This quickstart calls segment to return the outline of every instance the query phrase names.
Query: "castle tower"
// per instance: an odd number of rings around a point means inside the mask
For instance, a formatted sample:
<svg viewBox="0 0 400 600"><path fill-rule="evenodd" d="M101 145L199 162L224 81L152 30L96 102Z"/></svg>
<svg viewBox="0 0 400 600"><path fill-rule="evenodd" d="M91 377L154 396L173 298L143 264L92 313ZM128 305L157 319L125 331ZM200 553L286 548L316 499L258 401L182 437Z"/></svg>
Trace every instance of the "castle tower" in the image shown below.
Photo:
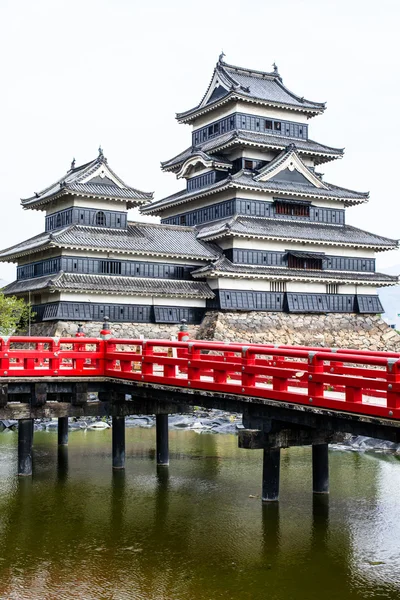
<svg viewBox="0 0 400 600"><path fill-rule="evenodd" d="M399 247L398 242L346 224L346 208L368 202L369 193L350 190L327 182L319 171L320 165L343 157L343 150L330 147L310 139L308 121L324 112L326 104L308 100L295 94L285 87L275 64L272 72L263 72L226 64L221 54L203 99L196 107L177 115L178 122L192 125L192 145L175 157L162 163L162 169L186 180L186 188L166 198L141 206L142 213L161 216L161 223L195 227L198 240L217 245L222 252L221 257L192 272L193 278L206 278L216 297L207 303L210 308L225 310L285 311L291 313L381 313L383 309L377 294L377 287L397 284L398 278L375 272L375 253Z"/></svg>
<svg viewBox="0 0 400 600"><path fill-rule="evenodd" d="M90 162L77 167L74 160L68 172L55 183L30 198L21 201L24 209L45 211L45 232L0 252L0 261L17 262L17 279L2 290L6 294L21 297L31 304L36 315L35 322L82 321L101 322L106 315L115 323L179 323L183 317L190 323L198 323L204 315L207 299L212 299L215 295L204 281L191 279L191 272L219 257L220 253L197 238L193 228L128 221L128 209L144 205L152 199L152 193L143 192L129 186L111 169L100 148L98 157Z"/></svg>

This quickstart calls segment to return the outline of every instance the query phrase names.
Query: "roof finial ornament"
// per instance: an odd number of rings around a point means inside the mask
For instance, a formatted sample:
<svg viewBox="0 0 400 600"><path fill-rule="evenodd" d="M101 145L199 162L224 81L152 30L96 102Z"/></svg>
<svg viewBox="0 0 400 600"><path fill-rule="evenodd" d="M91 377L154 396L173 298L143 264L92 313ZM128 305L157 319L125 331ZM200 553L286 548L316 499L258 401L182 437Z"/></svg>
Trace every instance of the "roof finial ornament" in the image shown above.
<svg viewBox="0 0 400 600"><path fill-rule="evenodd" d="M72 159L70 170L73 170L75 167L76 161L74 157L73 160Z"/></svg>
<svg viewBox="0 0 400 600"><path fill-rule="evenodd" d="M219 56L219 62L223 62L224 57L226 56L223 50L222 50Z"/></svg>
<svg viewBox="0 0 400 600"><path fill-rule="evenodd" d="M99 158L104 156L102 147L101 146L100 144L98 150L99 154Z"/></svg>
<svg viewBox="0 0 400 600"><path fill-rule="evenodd" d="M274 74L278 74L278 68L275 62L273 64Z"/></svg>

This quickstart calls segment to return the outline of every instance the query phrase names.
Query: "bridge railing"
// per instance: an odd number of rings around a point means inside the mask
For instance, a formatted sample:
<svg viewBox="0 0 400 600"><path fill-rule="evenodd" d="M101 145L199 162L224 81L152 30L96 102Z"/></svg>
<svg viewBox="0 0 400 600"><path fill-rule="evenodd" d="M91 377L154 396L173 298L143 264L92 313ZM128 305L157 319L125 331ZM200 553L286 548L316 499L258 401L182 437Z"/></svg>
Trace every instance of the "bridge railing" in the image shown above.
<svg viewBox="0 0 400 600"><path fill-rule="evenodd" d="M209 391L230 393L345 411L392 418L400 418L400 354L389 353L349 350L337 350L314 348L275 347L264 345L227 344L215 342L173 342L166 340L129 340L111 339L106 342L105 374L109 377L120 377L134 381L142 381Z"/></svg>
<svg viewBox="0 0 400 600"><path fill-rule="evenodd" d="M183 388L241 395L389 418L400 419L400 354L357 350L264 345L227 344L218 342L125 339L16 337L0 338L0 377L83 377L96 376L175 386Z"/></svg>
<svg viewBox="0 0 400 600"><path fill-rule="evenodd" d="M60 338L38 337L13 336L0 338L0 377L15 377L74 376L78 377L87 375L98 376L104 375L104 341L97 338Z"/></svg>

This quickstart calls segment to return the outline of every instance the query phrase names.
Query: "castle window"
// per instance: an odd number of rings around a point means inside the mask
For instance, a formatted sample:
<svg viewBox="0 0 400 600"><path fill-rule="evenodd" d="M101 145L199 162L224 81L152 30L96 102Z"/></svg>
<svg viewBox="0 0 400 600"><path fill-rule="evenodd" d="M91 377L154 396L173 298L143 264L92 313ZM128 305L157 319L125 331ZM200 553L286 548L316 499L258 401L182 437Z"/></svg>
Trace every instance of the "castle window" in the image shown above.
<svg viewBox="0 0 400 600"><path fill-rule="evenodd" d="M95 220L95 224L99 226L105 226L106 224L106 217L104 212L103 211L99 211L96 213Z"/></svg>
<svg viewBox="0 0 400 600"><path fill-rule="evenodd" d="M281 128L281 122L275 121L274 124L274 128L275 130L279 130L280 132Z"/></svg>
<svg viewBox="0 0 400 600"><path fill-rule="evenodd" d="M251 169L249 170L253 169L253 161L249 160L245 160L244 163L244 168L247 169Z"/></svg>
<svg viewBox="0 0 400 600"><path fill-rule="evenodd" d="M186 225L186 215L181 215L180 218L180 225Z"/></svg>
<svg viewBox="0 0 400 600"><path fill-rule="evenodd" d="M316 270L322 270L322 257L312 253L301 252L293 251L289 251L287 255L287 264L288 268L293 269Z"/></svg>
<svg viewBox="0 0 400 600"><path fill-rule="evenodd" d="M59 227L61 226L61 215L62 214L58 213L56 219L56 226Z"/></svg>
<svg viewBox="0 0 400 600"><path fill-rule="evenodd" d="M278 215L295 216L310 217L310 210L309 205L305 204L297 203L291 203L283 201L276 201L275 204L275 214Z"/></svg>
<svg viewBox="0 0 400 600"><path fill-rule="evenodd" d="M122 263L117 261L101 261L101 273L106 274L115 274L120 275L122 270Z"/></svg>
<svg viewBox="0 0 400 600"><path fill-rule="evenodd" d="M270 283L270 291L272 292L276 292L281 293L286 292L286 282L282 281L274 281Z"/></svg>
<svg viewBox="0 0 400 600"><path fill-rule="evenodd" d="M329 294L338 294L338 288L339 288L338 284L327 284L326 287L326 293Z"/></svg>
<svg viewBox="0 0 400 600"><path fill-rule="evenodd" d="M265 129L270 130L272 130L272 121L270 120L266 120L265 123Z"/></svg>

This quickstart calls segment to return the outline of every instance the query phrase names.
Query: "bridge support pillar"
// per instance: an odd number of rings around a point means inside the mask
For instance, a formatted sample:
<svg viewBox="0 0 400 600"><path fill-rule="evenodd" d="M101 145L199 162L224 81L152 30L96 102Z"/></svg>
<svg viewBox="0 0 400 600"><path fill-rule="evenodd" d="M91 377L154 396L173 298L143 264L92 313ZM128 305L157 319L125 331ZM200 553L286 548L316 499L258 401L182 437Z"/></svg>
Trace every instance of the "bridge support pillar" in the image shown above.
<svg viewBox="0 0 400 600"><path fill-rule="evenodd" d="M312 461L313 483L313 493L325 494L329 493L329 470L328 447L328 443L323 444L316 444L312 446Z"/></svg>
<svg viewBox="0 0 400 600"><path fill-rule="evenodd" d="M68 417L66 416L64 417L59 417L58 420L58 445L63 446L69 445L68 444Z"/></svg>
<svg viewBox="0 0 400 600"><path fill-rule="evenodd" d="M262 501L267 502L278 501L279 499L280 466L280 448L263 448L263 468L262 491Z"/></svg>
<svg viewBox="0 0 400 600"><path fill-rule="evenodd" d="M169 466L169 450L168 427L168 414L156 414L156 447L157 465L162 466Z"/></svg>
<svg viewBox="0 0 400 600"><path fill-rule="evenodd" d="M34 426L33 419L21 419L18 423L18 476L28 476L32 475L32 454L33 434Z"/></svg>
<svg viewBox="0 0 400 600"><path fill-rule="evenodd" d="M125 468L125 416L112 416L112 463L113 469L121 469Z"/></svg>

